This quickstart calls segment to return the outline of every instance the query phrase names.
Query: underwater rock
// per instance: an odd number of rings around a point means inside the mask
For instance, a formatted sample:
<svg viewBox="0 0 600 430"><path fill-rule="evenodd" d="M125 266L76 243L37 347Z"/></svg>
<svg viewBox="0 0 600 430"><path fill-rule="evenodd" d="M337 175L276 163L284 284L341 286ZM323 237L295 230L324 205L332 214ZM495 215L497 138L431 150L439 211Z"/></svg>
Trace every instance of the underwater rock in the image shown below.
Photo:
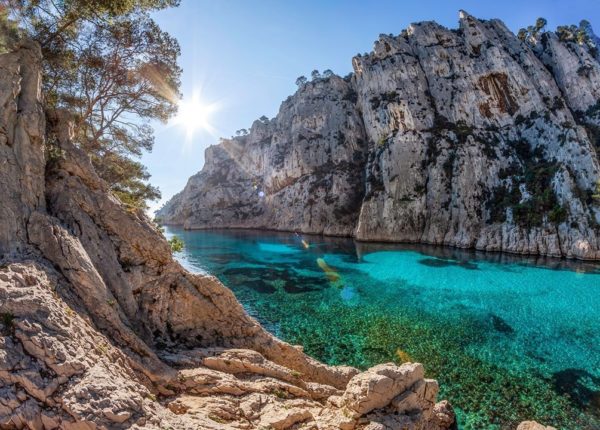
<svg viewBox="0 0 600 430"><path fill-rule="evenodd" d="M468 261L455 261L436 258L424 258L417 261L421 264L430 267L439 267L437 268L455 266L463 268L469 270L477 270L479 269L477 265Z"/></svg>
<svg viewBox="0 0 600 430"><path fill-rule="evenodd" d="M556 430L556 428L549 426L545 426L538 423L534 421L524 421L518 425L517 430Z"/></svg>
<svg viewBox="0 0 600 430"><path fill-rule="evenodd" d="M514 333L514 329L503 319L500 317L496 315L492 314L491 317L492 324L495 330L502 333L509 334Z"/></svg>

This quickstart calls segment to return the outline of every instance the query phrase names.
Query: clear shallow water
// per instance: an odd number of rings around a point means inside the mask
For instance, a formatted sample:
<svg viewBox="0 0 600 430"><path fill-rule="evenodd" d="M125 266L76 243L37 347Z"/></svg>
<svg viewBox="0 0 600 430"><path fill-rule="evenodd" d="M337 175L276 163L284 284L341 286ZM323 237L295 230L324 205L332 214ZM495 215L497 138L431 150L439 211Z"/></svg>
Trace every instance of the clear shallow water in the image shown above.
<svg viewBox="0 0 600 430"><path fill-rule="evenodd" d="M459 417L459 427L466 429L513 429L523 419L534 419L561 429L600 429L600 266L592 263L570 263L562 260L519 257L505 254L472 252L447 248L399 245L358 244L349 239L332 239L283 233L243 231L189 231L167 228L166 235L177 234L185 241L186 249L177 256L188 269L213 273L235 293L246 309L272 332L286 341L304 345L306 353L331 364L347 364L363 368L385 361L419 361L425 365L427 375L438 379L442 387L440 397L451 401Z"/></svg>

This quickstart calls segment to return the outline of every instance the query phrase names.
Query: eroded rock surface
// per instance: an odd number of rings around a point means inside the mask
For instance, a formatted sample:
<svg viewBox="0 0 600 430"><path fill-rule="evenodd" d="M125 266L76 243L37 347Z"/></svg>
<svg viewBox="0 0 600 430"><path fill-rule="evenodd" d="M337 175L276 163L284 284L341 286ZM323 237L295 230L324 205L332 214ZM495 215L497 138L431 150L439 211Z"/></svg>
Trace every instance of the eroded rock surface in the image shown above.
<svg viewBox="0 0 600 430"><path fill-rule="evenodd" d="M67 112L43 112L40 93L40 50L31 43L13 53L0 55L0 198L0 429L194 429L333 429L386 428L445 429L455 420L451 408L444 402L436 403L437 383L425 379L420 364L382 365L361 374L351 367L329 367L306 356L301 349L276 339L245 313L233 294L214 277L187 273L173 260L165 238L143 213L123 207L95 173L86 155L72 145ZM302 166L295 174L307 174ZM273 180L272 188L282 184Z"/></svg>
<svg viewBox="0 0 600 430"><path fill-rule="evenodd" d="M190 178L184 190L169 201L157 214L163 222L191 228L264 228L356 237L361 240L433 243L485 250L600 260L599 222L600 208L591 196L600 173L597 153L600 148L600 66L597 46L545 32L522 42L498 20L483 21L461 12L459 29L450 30L430 21L414 24L398 36L381 35L372 53L353 58L354 74L344 79L334 76L308 82L282 104L278 115L270 121L255 121L248 135L227 139L207 149L203 171Z"/></svg>

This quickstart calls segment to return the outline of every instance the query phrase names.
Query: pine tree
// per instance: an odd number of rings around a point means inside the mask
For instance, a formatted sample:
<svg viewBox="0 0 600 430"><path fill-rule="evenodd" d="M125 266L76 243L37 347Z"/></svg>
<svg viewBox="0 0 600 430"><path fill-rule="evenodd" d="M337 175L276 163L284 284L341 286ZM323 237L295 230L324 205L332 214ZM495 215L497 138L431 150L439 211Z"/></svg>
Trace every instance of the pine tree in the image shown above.
<svg viewBox="0 0 600 430"><path fill-rule="evenodd" d="M149 175L145 167L136 160L145 151L150 151L154 143L154 135L150 122L154 120L165 121L176 112L179 92L181 70L177 64L180 51L177 41L159 27L150 16L150 12L177 5L180 0L7 0L11 16L27 36L41 44L44 60L44 92L48 107L66 108L75 114L75 143L87 151L100 176L107 181L114 193L126 203L138 207L146 207L146 201L161 197L158 189L148 184Z"/></svg>

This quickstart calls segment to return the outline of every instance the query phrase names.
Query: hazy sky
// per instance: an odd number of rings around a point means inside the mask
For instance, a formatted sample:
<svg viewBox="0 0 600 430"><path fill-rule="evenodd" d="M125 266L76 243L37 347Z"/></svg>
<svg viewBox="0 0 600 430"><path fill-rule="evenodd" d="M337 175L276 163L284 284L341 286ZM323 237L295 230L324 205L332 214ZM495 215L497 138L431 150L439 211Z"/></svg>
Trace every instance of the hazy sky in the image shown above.
<svg viewBox="0 0 600 430"><path fill-rule="evenodd" d="M221 136L228 137L241 128L249 128L253 121L262 115L275 116L282 101L296 90L295 81L299 75L309 75L313 69L331 69L341 76L351 72L351 57L357 54L370 51L379 34L398 34L412 22L432 20L451 28L458 27L458 9L463 9L479 18L501 18L512 31L533 24L540 15L548 19L548 28L553 29L558 25L578 23L582 19L587 19L600 30L600 3L596 0L507 0L499 1L477 0L351 1L317 0L183 0L180 7L158 13L155 18L162 27L178 39L181 46L180 64L183 68L182 89L184 99L191 97L192 92L201 88L201 99L208 103L218 103L219 107L211 116L211 123L215 129L213 133L197 132L192 139L186 138L185 130L181 126L157 124L154 152L144 155L143 160L152 176L151 182L162 190L163 200L152 206L153 210L184 187L189 176L199 171L204 163L204 150Z"/></svg>

